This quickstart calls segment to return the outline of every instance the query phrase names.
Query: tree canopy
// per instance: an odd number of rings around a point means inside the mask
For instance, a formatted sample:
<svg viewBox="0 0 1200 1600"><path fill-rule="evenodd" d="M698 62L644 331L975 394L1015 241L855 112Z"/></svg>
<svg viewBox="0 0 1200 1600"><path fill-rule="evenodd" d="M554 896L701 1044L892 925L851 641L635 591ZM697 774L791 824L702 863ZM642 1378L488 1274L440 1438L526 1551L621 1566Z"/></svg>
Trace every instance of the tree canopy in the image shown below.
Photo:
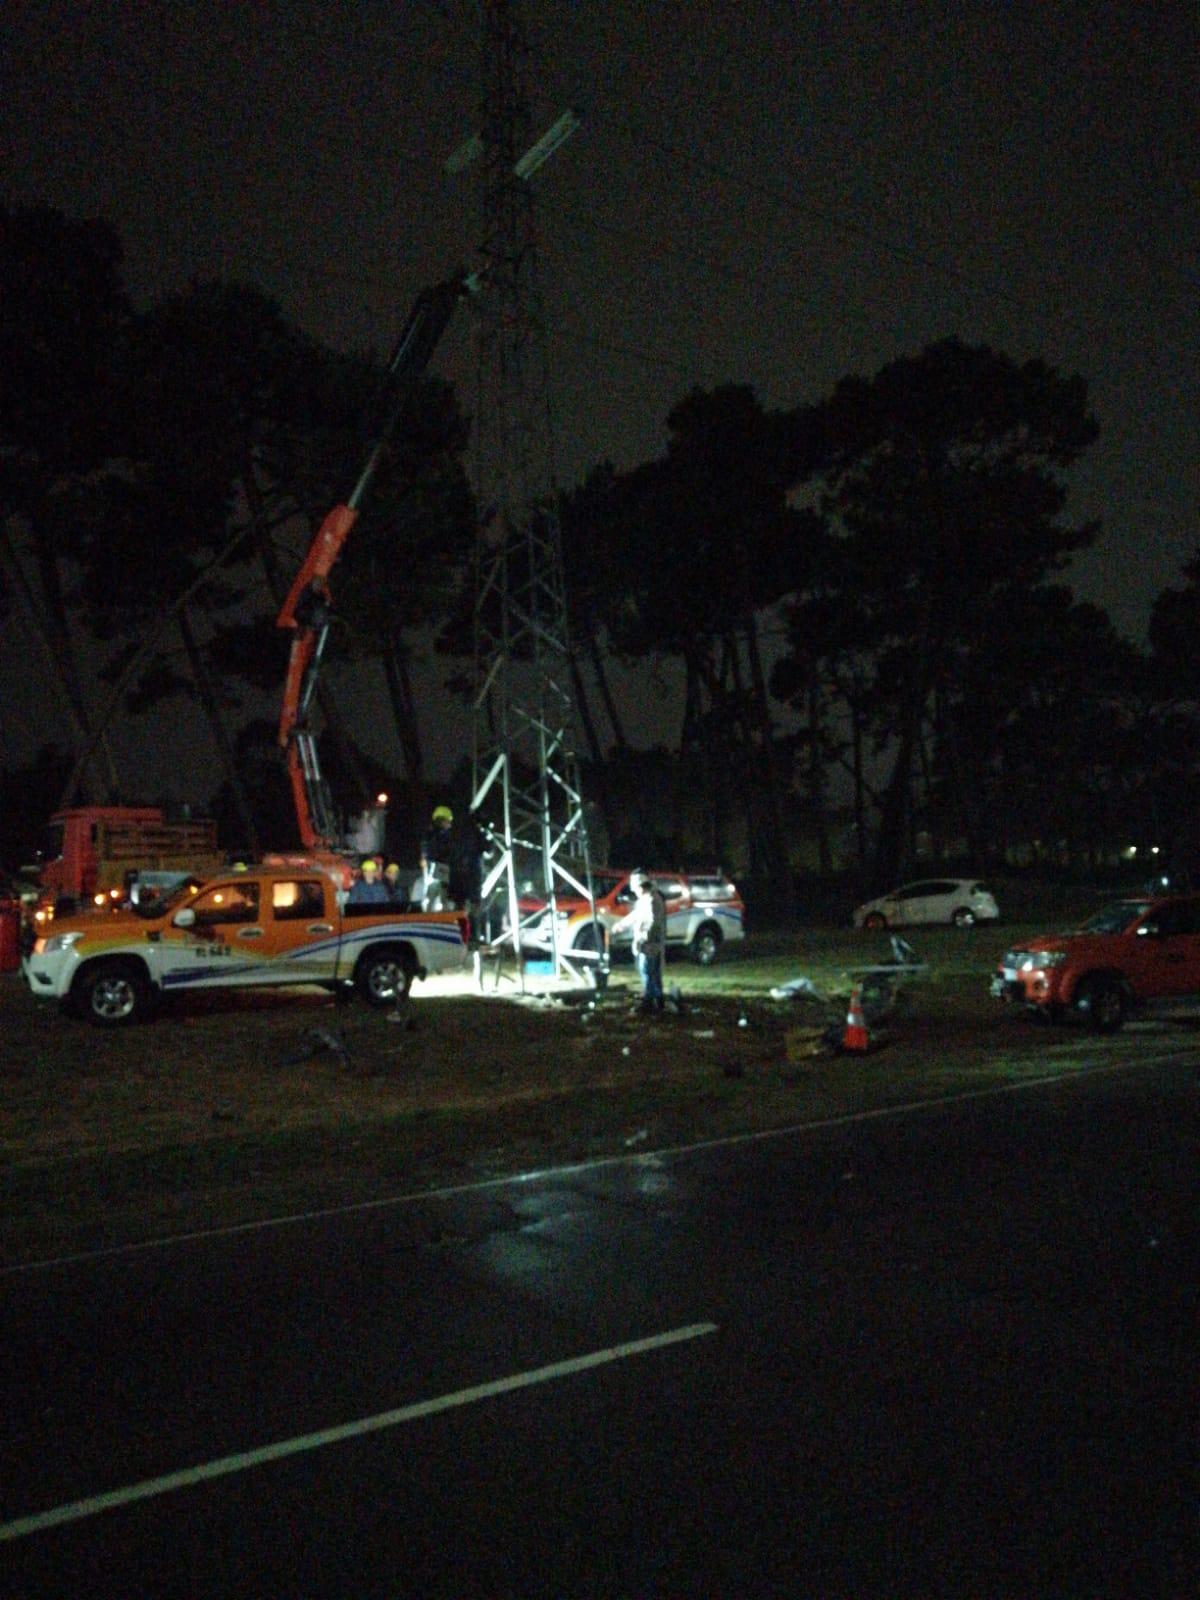
<svg viewBox="0 0 1200 1600"><path fill-rule="evenodd" d="M622 470L602 462L560 501L576 688L590 753L589 779L615 839L659 840L677 863L724 864L789 887L800 834L818 836L824 866L838 860L835 796L850 792L860 859L881 886L911 864L919 833L978 862L1068 839L1096 854L1140 815L1182 838L1200 777L1191 758L1200 688L1193 652L1200 556L1157 601L1146 656L1065 586L1067 565L1101 530L1070 515L1070 470L1098 436L1083 378L948 337L787 410L769 411L745 382L684 394L666 415L663 452ZM221 814L244 842L278 823L281 787L271 766L262 699L281 690L286 644L273 620L315 529L361 468L383 372L378 361L321 347L252 284L200 283L141 310L130 304L114 231L43 210L0 207L0 349L7 379L0 393L0 605L27 614L61 691L71 793L132 798L105 747L107 719L181 700L219 754ZM469 432L452 389L430 376L406 393L401 424L334 579L338 609L332 657L382 676L399 770L417 791L425 775L419 674L427 639L466 655L476 517L464 464ZM677 683L678 720L657 751L633 750L613 663L655 695ZM357 727L322 685L323 742L347 806L374 772ZM103 701L82 664L100 654L111 691ZM43 786L66 758L45 750L31 779Z"/></svg>

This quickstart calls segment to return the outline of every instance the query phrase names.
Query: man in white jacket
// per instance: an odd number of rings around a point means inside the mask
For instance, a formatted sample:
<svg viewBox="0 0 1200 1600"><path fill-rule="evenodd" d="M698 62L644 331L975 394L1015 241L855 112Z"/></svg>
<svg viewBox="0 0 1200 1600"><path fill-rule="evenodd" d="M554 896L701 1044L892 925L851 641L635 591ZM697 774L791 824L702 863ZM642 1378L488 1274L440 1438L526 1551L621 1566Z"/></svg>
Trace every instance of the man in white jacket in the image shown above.
<svg viewBox="0 0 1200 1600"><path fill-rule="evenodd" d="M630 883L636 897L634 905L630 912L612 927L612 934L628 929L632 936L632 948L642 986L641 1010L645 1013L662 1013L664 1005L663 984L663 967L666 939L666 912L663 897L647 873L639 869L631 874Z"/></svg>

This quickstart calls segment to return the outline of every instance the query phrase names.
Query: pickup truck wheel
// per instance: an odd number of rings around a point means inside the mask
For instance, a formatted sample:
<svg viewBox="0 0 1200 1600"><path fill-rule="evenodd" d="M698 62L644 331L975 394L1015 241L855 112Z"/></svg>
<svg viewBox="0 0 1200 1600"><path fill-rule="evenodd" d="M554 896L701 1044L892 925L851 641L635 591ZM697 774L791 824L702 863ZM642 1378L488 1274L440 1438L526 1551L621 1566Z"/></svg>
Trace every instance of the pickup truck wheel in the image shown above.
<svg viewBox="0 0 1200 1600"><path fill-rule="evenodd" d="M975 927L977 919L975 913L968 907L959 907L952 913L951 922L957 928L966 929Z"/></svg>
<svg viewBox="0 0 1200 1600"><path fill-rule="evenodd" d="M691 942L690 950L693 961L702 966L712 965L717 959L722 943L722 934L715 924L703 924L696 932Z"/></svg>
<svg viewBox="0 0 1200 1600"><path fill-rule="evenodd" d="M380 1007L396 1004L407 996L416 973L416 963L411 950L393 946L383 946L366 952L359 961L355 975L355 982L359 993L369 1005Z"/></svg>
<svg viewBox="0 0 1200 1600"><path fill-rule="evenodd" d="M125 1025L144 1018L150 1010L151 991L145 976L134 963L109 960L87 967L72 987L78 1013L95 1025L109 1027Z"/></svg>
<svg viewBox="0 0 1200 1600"><path fill-rule="evenodd" d="M1077 1007L1093 1030L1103 1034L1115 1033L1123 1026L1127 1012L1127 999L1123 988L1116 981L1106 978L1086 979L1080 987L1076 1002Z"/></svg>

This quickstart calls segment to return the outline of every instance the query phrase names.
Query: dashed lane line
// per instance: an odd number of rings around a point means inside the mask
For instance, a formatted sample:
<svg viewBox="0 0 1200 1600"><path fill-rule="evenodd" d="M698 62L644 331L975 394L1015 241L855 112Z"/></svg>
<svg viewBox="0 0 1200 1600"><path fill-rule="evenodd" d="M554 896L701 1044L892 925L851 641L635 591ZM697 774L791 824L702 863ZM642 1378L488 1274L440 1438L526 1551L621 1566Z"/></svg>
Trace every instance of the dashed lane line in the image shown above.
<svg viewBox="0 0 1200 1600"><path fill-rule="evenodd" d="M0 1524L0 1542L11 1541L114 1509L246 1471L276 1461L331 1446L497 1396L580 1373L714 1333L718 1326L710 1322L700 1322L563 1360L360 1419L224 1457Z"/></svg>

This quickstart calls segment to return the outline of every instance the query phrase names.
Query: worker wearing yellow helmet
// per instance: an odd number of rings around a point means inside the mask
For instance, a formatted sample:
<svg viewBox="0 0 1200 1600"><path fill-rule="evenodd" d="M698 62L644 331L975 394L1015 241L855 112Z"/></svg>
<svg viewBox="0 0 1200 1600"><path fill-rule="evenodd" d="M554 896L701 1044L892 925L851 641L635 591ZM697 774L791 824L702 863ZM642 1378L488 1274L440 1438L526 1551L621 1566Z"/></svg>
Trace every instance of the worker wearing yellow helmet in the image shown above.
<svg viewBox="0 0 1200 1600"><path fill-rule="evenodd" d="M347 904L359 905L364 904L386 904L389 899L389 892L379 876L379 863L372 855L362 859L359 871L359 875L352 884L347 897Z"/></svg>
<svg viewBox="0 0 1200 1600"><path fill-rule="evenodd" d="M426 910L439 910L444 908L447 885L449 879L451 830L454 814L449 806L442 804L435 807L432 813L430 828L422 840L420 848L421 898L422 908Z"/></svg>

